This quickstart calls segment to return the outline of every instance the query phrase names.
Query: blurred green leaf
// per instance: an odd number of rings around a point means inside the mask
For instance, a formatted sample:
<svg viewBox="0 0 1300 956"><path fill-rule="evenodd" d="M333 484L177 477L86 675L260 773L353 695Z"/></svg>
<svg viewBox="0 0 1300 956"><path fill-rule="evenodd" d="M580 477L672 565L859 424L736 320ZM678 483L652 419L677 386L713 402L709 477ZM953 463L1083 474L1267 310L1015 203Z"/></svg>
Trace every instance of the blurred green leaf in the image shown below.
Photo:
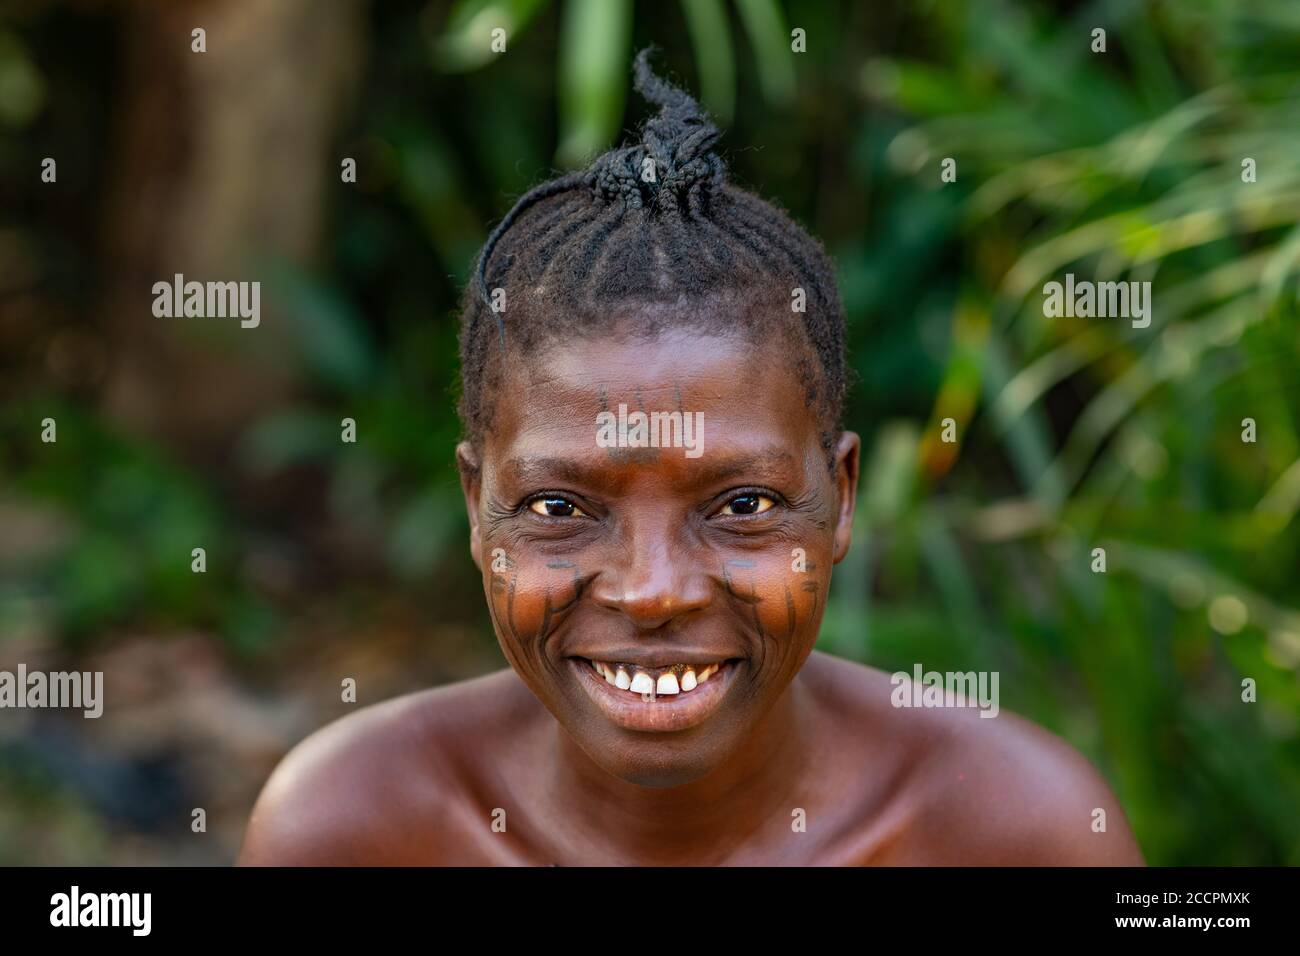
<svg viewBox="0 0 1300 956"><path fill-rule="evenodd" d="M741 19L755 53L759 80L767 100L774 105L786 105L793 100L795 89L794 54L791 49L791 38L780 7L774 0L735 0Z"/></svg>
<svg viewBox="0 0 1300 956"><path fill-rule="evenodd" d="M567 0L563 7L560 38L559 82L560 137L556 163L569 168L580 166L610 145L615 138L623 112L629 72L632 0Z"/></svg>
<svg viewBox="0 0 1300 956"><path fill-rule="evenodd" d="M730 123L734 114L735 98L735 63L730 30L722 0L680 0L694 52L694 56L700 79L700 99L707 110L721 123Z"/></svg>
<svg viewBox="0 0 1300 956"><path fill-rule="evenodd" d="M40 72L27 53L20 39L12 33L0 32L0 124L15 129L20 129L30 124L43 108L46 96L45 84Z"/></svg>
<svg viewBox="0 0 1300 956"><path fill-rule="evenodd" d="M370 383L378 372L378 358L363 321L339 290L282 260L277 260L268 267L268 290L292 322L300 348L314 374L333 386L358 390Z"/></svg>
<svg viewBox="0 0 1300 956"><path fill-rule="evenodd" d="M507 52L539 10L546 4L546 0L461 0L454 8L444 33L437 38L434 50L435 61L441 69L447 72L463 72L481 68L503 53L493 51L494 31L504 30L505 52Z"/></svg>

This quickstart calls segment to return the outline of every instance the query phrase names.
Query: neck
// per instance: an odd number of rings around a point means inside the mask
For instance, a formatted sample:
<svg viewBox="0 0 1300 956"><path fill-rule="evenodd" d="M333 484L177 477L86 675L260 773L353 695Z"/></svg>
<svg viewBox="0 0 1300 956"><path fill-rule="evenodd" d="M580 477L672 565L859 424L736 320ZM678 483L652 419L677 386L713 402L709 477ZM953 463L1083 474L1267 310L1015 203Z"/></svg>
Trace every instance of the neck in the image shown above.
<svg viewBox="0 0 1300 956"><path fill-rule="evenodd" d="M805 684L797 677L760 721L742 747L702 778L676 787L655 788L637 785L611 775L592 761L556 723L549 794L553 806L566 817L578 817L592 837L592 853L626 862L684 862L691 859L724 857L739 847L758 827L780 820L789 821L804 768L812 751L811 731L812 707Z"/></svg>

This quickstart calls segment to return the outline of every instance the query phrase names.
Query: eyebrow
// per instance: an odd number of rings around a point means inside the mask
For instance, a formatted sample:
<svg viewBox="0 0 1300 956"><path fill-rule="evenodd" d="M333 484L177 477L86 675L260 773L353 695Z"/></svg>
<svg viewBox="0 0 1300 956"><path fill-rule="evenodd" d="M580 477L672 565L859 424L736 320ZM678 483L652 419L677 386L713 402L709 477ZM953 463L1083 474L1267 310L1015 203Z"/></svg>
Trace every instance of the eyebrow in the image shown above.
<svg viewBox="0 0 1300 956"><path fill-rule="evenodd" d="M724 457L712 456L707 464L693 463L689 473L693 484L702 486L720 483L728 479L742 476L777 479L790 477L789 465L797 465L798 461L794 455L779 446L770 446L757 452ZM526 456L508 459L502 468L508 475L525 484L550 480L558 480L579 485L596 486L603 484L608 469L604 465L592 467L571 459L549 456Z"/></svg>

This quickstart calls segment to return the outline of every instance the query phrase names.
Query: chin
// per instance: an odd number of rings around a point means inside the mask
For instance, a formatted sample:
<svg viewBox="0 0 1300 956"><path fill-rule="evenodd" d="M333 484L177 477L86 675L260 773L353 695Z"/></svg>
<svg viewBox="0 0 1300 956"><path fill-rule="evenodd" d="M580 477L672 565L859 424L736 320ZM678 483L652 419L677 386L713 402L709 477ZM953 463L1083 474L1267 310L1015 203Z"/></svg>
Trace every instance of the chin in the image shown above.
<svg viewBox="0 0 1300 956"><path fill-rule="evenodd" d="M610 744L595 744L588 753L596 763L613 776L632 784L653 789L665 789L687 785L708 776L725 760L725 754L714 754L711 747L704 753L697 743L669 747L666 740L642 745L622 743Z"/></svg>

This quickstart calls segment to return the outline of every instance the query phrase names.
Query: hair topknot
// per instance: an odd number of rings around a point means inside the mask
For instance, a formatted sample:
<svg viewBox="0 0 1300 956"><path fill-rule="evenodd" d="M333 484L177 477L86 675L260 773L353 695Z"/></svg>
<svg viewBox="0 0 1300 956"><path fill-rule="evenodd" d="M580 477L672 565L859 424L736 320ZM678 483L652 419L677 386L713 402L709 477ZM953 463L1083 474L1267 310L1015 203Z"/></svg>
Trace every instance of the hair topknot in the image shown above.
<svg viewBox="0 0 1300 956"><path fill-rule="evenodd" d="M542 200L581 185L589 187L604 202L623 201L630 208L646 208L663 214L702 213L711 191L723 185L725 169L720 157L710 149L722 134L690 95L656 75L648 62L654 47L645 47L634 59L634 88L648 101L661 107L659 114L643 123L640 143L610 150L595 159L588 169L549 181L525 193L487 239L477 265L475 282L484 301L490 301L486 277L488 263L499 239L523 212ZM504 334L503 322L498 318L499 331Z"/></svg>
<svg viewBox="0 0 1300 956"><path fill-rule="evenodd" d="M523 354L549 339L596 332L634 311L640 328L651 335L668 323L765 342L794 362L809 405L823 420L822 444L829 454L837 437L845 389L844 316L833 265L818 242L775 205L730 182L714 147L722 134L692 97L653 73L648 48L634 58L635 88L659 111L642 125L638 142L609 150L584 169L541 184L523 194L490 234L478 258L462 311L460 413L470 441L477 443L490 425L493 404L488 396L502 394L508 298L511 344ZM774 329L787 338L763 337Z"/></svg>
<svg viewBox="0 0 1300 956"><path fill-rule="evenodd" d="M691 96L655 75L648 64L651 48L639 52L634 63L634 86L647 100L661 107L659 114L643 124L641 143L609 151L597 159L584 175L584 182L594 188L606 200L623 199L633 208L647 206L666 215L687 210L698 214L712 189L722 185L725 167L712 147L722 134Z"/></svg>

